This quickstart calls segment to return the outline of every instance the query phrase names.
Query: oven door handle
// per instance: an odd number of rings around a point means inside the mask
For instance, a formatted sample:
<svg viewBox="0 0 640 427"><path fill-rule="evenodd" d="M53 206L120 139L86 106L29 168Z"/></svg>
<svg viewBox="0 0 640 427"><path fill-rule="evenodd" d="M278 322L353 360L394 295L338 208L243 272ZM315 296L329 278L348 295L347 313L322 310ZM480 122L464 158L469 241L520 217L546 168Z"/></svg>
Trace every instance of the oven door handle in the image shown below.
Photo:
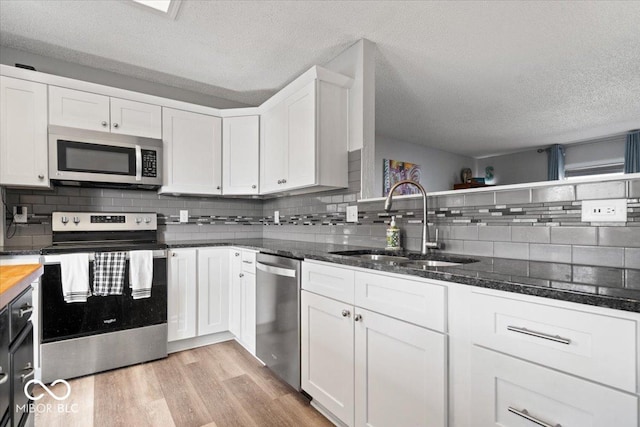
<svg viewBox="0 0 640 427"><path fill-rule="evenodd" d="M282 276L296 278L296 270L294 269L285 268L269 264L266 264L261 262L257 262L256 267L257 269L267 273Z"/></svg>
<svg viewBox="0 0 640 427"><path fill-rule="evenodd" d="M60 255L52 254L50 255L44 255L41 260L41 263L45 265L60 264ZM163 259L167 257L166 250L153 250L153 259ZM95 261L95 252L89 252L89 261L91 262ZM129 261L129 255L127 250L126 258ZM118 252L117 250L113 252Z"/></svg>
<svg viewBox="0 0 640 427"><path fill-rule="evenodd" d="M141 146L139 145L135 145L136 165L136 181L141 181L142 179L142 159Z"/></svg>

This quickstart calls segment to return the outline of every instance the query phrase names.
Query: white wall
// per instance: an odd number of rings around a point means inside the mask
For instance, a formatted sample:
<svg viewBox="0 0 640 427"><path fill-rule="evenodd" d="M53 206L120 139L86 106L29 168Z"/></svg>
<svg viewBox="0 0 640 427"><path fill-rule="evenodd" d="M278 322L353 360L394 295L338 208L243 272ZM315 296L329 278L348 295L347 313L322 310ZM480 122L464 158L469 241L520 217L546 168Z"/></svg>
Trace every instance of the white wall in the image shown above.
<svg viewBox="0 0 640 427"><path fill-rule="evenodd" d="M435 149L420 145L380 136L376 136L375 155L375 197L382 197L382 167L383 159L389 159L409 162L420 165L422 170L421 183L428 192L451 190L454 184L460 182L460 172L464 167L473 169L475 162L473 158Z"/></svg>
<svg viewBox="0 0 640 427"><path fill-rule="evenodd" d="M200 93L161 84L143 80L108 71L98 69L22 51L0 45L0 63L6 65L13 66L17 63L34 66L37 71L41 72L133 91L205 106L217 108L229 108L246 107L247 105L233 101Z"/></svg>
<svg viewBox="0 0 640 427"><path fill-rule="evenodd" d="M476 160L476 167L474 176L481 177L485 177L485 168L492 165L494 169L494 178L492 182L487 181L486 184L501 185L543 181L547 180L547 156L546 152L539 153L535 150L530 150L521 152L498 156L484 158Z"/></svg>

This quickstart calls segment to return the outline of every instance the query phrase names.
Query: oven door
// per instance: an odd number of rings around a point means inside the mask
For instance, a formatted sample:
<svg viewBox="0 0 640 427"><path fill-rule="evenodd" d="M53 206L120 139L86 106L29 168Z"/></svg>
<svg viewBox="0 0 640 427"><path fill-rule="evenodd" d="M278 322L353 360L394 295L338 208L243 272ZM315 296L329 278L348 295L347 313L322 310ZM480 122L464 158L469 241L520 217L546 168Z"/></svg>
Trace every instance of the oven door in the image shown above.
<svg viewBox="0 0 640 427"><path fill-rule="evenodd" d="M129 283L129 261L127 260L125 270L125 282L122 295L98 296L90 296L85 303L66 303L63 297L60 264L55 262L55 255L45 257L45 264L41 284L40 310L41 314L41 343L46 343L116 331L160 324L167 322L167 288L166 251L154 251L153 270L153 283L150 298L132 299ZM89 277L93 278L93 261L89 268ZM92 282L89 287L94 288Z"/></svg>

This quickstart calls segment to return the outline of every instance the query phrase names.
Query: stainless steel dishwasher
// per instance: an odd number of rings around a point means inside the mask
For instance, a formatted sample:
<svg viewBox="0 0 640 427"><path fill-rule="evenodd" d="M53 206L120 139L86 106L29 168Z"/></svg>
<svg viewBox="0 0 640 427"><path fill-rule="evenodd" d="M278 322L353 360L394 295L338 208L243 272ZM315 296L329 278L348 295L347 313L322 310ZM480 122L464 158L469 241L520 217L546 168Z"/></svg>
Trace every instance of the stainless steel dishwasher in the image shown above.
<svg viewBox="0 0 640 427"><path fill-rule="evenodd" d="M277 375L297 390L300 390L300 287L301 265L300 260L259 253L257 257L256 296L256 356Z"/></svg>

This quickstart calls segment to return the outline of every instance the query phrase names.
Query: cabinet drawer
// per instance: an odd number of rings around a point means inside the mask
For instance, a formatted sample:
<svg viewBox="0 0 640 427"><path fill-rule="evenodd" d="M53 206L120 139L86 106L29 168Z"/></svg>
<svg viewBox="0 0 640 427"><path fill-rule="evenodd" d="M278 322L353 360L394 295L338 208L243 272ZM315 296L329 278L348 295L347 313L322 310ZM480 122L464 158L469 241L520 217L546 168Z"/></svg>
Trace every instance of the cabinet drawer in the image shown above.
<svg viewBox="0 0 640 427"><path fill-rule="evenodd" d="M242 251L242 271L244 272L251 273L255 274L256 258L256 253L249 251Z"/></svg>
<svg viewBox="0 0 640 427"><path fill-rule="evenodd" d="M364 308L441 332L446 332L446 290L444 286L379 274L360 272L355 273L355 305Z"/></svg>
<svg viewBox="0 0 640 427"><path fill-rule="evenodd" d="M471 328L474 343L544 365L632 392L636 392L637 370L637 341L636 322L629 320L496 296L474 293L472 297Z"/></svg>
<svg viewBox="0 0 640 427"><path fill-rule="evenodd" d="M520 427L538 425L544 425L568 427L594 426L638 427L638 397L520 360L485 349L473 346L471 357L472 364L471 391L472 425L481 426Z"/></svg>
<svg viewBox="0 0 640 427"><path fill-rule="evenodd" d="M24 292L9 304L10 322L10 340L12 343L27 324L33 312L32 297L32 288L28 287Z"/></svg>
<svg viewBox="0 0 640 427"><path fill-rule="evenodd" d="M309 291L351 304L354 304L354 279L355 273L353 270L322 264L303 262L302 267L302 288Z"/></svg>

